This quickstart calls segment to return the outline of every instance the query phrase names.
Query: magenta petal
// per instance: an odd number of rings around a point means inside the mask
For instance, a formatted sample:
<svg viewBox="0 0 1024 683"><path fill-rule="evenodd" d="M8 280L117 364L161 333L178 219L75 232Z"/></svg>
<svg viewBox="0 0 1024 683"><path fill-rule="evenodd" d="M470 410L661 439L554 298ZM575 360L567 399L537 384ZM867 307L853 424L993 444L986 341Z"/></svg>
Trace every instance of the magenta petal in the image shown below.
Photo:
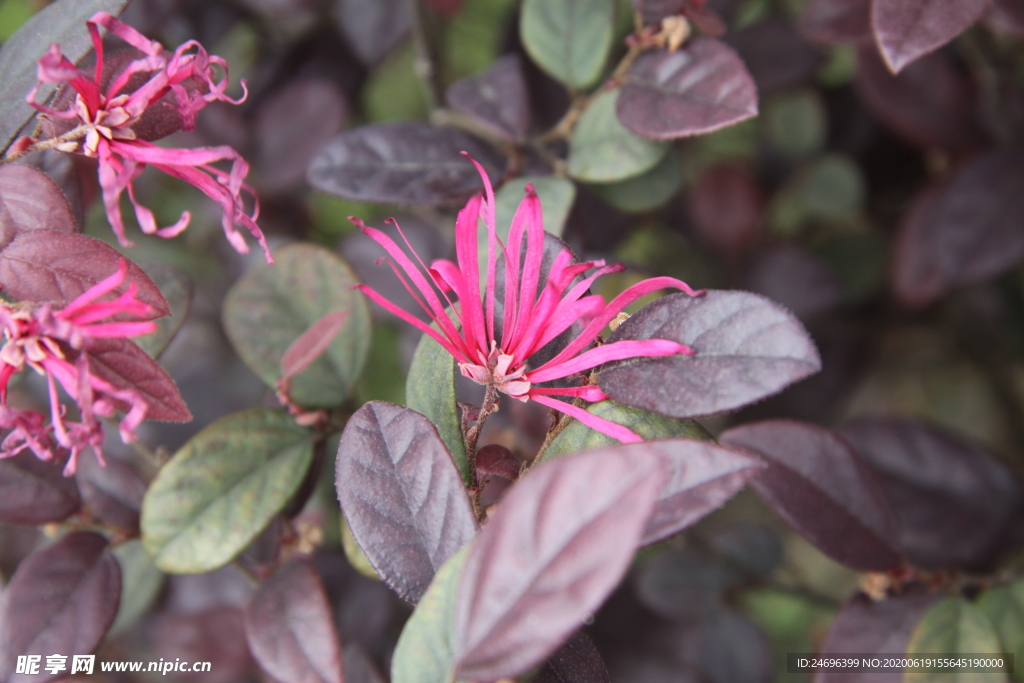
<svg viewBox="0 0 1024 683"><path fill-rule="evenodd" d="M541 395L536 395L531 391L529 397L539 403L553 409L566 414L576 419L591 428L606 435L616 439L623 443L636 443L642 441L641 437L627 428L597 416L579 407L556 399Z"/></svg>
<svg viewBox="0 0 1024 683"><path fill-rule="evenodd" d="M607 396L597 385L584 385L586 386L561 388L557 387L532 387L529 392L531 396L537 395L552 396L560 396L580 398L590 402L597 402L609 399Z"/></svg>
<svg viewBox="0 0 1024 683"><path fill-rule="evenodd" d="M647 340L625 340L599 346L562 363L556 364L552 361L528 374L532 382L539 383L559 379L597 366L606 362L638 357L660 357L681 354L689 355L693 352L689 347L670 340L649 339Z"/></svg>

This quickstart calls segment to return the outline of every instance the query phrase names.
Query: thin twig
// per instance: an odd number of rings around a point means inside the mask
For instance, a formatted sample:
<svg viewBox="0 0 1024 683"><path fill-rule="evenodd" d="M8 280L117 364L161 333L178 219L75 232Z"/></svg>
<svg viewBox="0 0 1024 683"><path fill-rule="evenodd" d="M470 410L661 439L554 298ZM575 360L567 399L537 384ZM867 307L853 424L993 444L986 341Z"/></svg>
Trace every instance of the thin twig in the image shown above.
<svg viewBox="0 0 1024 683"><path fill-rule="evenodd" d="M23 150L11 153L0 159L0 165L12 162L24 155L31 152L57 148L66 143L78 140L86 136L94 127L92 124L84 124L60 136L46 140L36 142L29 146Z"/></svg>
<svg viewBox="0 0 1024 683"><path fill-rule="evenodd" d="M417 52L417 57L414 68L422 83L429 111L433 113L440 108L443 97L436 56L427 23L427 6L419 0L409 0L408 5L412 23L412 31L414 42Z"/></svg>

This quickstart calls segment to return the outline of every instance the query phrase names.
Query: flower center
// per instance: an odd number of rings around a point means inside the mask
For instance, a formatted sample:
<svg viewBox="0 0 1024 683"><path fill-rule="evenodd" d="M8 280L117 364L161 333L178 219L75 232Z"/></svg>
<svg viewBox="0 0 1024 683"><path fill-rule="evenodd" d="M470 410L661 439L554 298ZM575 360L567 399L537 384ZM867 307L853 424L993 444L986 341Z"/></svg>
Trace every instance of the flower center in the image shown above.
<svg viewBox="0 0 1024 683"><path fill-rule="evenodd" d="M492 341L490 353L486 356L478 350L479 364L459 363L460 370L463 375L480 384L487 385L493 384L500 391L524 402L528 400L528 393L531 387L531 383L526 375L526 366L522 364L515 364L513 356L505 353L496 347L496 342Z"/></svg>

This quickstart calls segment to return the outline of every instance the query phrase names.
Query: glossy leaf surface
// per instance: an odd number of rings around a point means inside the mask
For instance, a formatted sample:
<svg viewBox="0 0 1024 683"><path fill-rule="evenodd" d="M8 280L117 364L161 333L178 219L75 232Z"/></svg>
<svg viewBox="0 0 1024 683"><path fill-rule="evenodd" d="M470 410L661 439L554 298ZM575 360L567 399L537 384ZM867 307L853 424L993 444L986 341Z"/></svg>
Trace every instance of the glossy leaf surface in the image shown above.
<svg viewBox="0 0 1024 683"><path fill-rule="evenodd" d="M734 50L720 41L704 37L695 39L678 51L656 50L641 55L629 70L616 104L617 117L627 129L646 138L661 140L712 132L755 116L758 112L756 87L750 73Z"/></svg>
<svg viewBox="0 0 1024 683"><path fill-rule="evenodd" d="M568 161L568 173L579 180L595 182L613 182L636 176L652 168L661 160L668 148L666 143L643 138L633 133L621 124L615 112L615 103L620 91L614 90L599 94L580 117L572 136Z"/></svg>
<svg viewBox="0 0 1024 683"><path fill-rule="evenodd" d="M988 7L992 0L872 0L872 26L876 42L882 55L892 71L897 73L912 61L940 47L954 38L976 21Z"/></svg>
<svg viewBox="0 0 1024 683"><path fill-rule="evenodd" d="M470 547L456 599L455 642L456 671L462 678L490 680L522 673L542 661L561 644L602 601L623 576L662 485L663 470L658 460L649 457L650 444L632 444L584 453L550 462L529 472L509 492Z"/></svg>
<svg viewBox="0 0 1024 683"><path fill-rule="evenodd" d="M597 383L612 400L679 418L694 417L730 410L762 399L818 371L821 367L818 352L803 326L788 312L773 302L748 292L712 290L694 299L685 294L670 294L643 308L609 336L609 343L626 339L668 339L690 346L696 353L691 357L680 355L654 359L635 359L607 364L598 374Z"/></svg>
<svg viewBox="0 0 1024 683"><path fill-rule="evenodd" d="M543 70L572 89L580 89L592 85L599 77L612 45L615 26L616 4L613 0L526 0L523 5L520 21L520 36L529 55Z"/></svg>
<svg viewBox="0 0 1024 683"><path fill-rule="evenodd" d="M473 538L477 529L476 519L460 474L433 424L425 417L407 408L377 401L366 404L349 419L339 445L336 482L339 501L355 538L380 576L403 598L412 602L418 601L438 569L460 548Z"/></svg>
<svg viewBox="0 0 1024 683"><path fill-rule="evenodd" d="M191 421L192 416L182 398L174 381L160 365L140 347L128 339L118 338L93 338L88 340L85 350L88 354L90 372L119 389L131 388L139 393L146 406L146 419L177 422ZM117 401L118 409L125 410L128 406Z"/></svg>
<svg viewBox="0 0 1024 683"><path fill-rule="evenodd" d="M329 194L357 201L432 206L458 204L483 187L475 168L460 154L463 150L487 168L493 182L501 165L500 157L486 144L456 129L439 127L417 122L375 123L352 129L329 141L309 165L307 178L314 187Z"/></svg>
<svg viewBox="0 0 1024 683"><path fill-rule="evenodd" d="M445 97L451 107L498 136L514 142L523 142L529 132L531 117L526 83L520 58L512 53L501 58L480 75L465 78L455 82L447 89Z"/></svg>

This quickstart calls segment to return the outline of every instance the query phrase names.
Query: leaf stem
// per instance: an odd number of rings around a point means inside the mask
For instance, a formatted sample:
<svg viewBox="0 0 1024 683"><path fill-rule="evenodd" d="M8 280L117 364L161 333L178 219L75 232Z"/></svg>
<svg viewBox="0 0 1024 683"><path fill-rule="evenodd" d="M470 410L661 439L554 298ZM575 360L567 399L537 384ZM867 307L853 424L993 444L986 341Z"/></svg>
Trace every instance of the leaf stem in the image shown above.
<svg viewBox="0 0 1024 683"><path fill-rule="evenodd" d="M412 23L412 32L417 54L414 69L423 84L423 89L429 110L432 114L440 108L443 96L439 75L435 45L428 29L428 9L425 4L419 0L408 0L408 6Z"/></svg>
<svg viewBox="0 0 1024 683"><path fill-rule="evenodd" d="M496 384L489 382L486 387L485 396L475 423L466 433L466 448L473 507L478 520L483 520L483 512L480 501L482 493L482 487L477 477L476 458L476 446L485 423L489 415L498 410L499 394Z"/></svg>

